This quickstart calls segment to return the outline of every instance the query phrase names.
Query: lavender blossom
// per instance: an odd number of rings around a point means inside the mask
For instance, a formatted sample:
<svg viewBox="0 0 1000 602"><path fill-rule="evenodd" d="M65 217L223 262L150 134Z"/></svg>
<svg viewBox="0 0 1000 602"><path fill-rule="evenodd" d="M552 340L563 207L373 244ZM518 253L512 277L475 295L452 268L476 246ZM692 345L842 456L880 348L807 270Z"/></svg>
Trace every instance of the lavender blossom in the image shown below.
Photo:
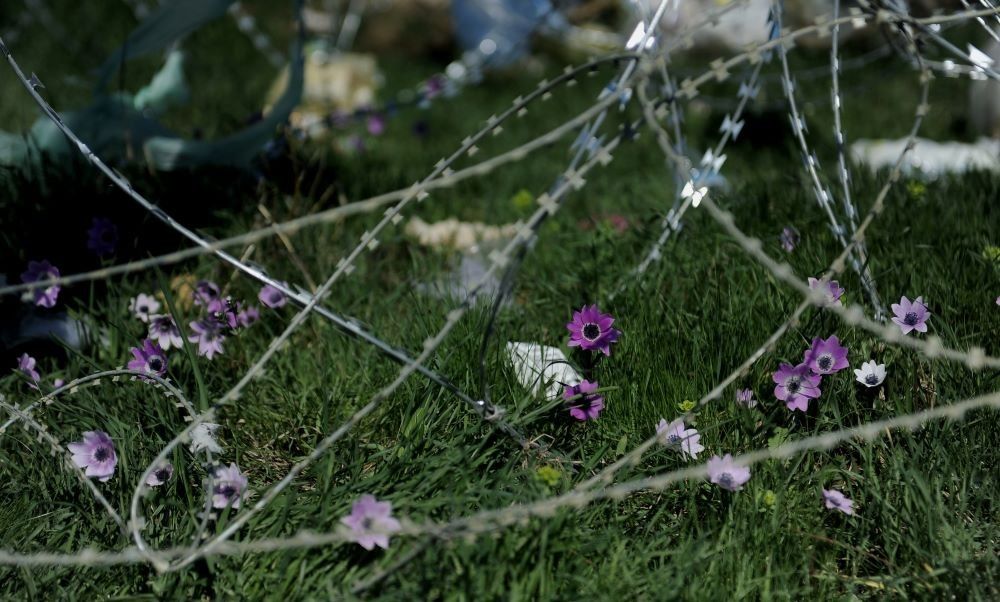
<svg viewBox="0 0 1000 602"><path fill-rule="evenodd" d="M817 305L821 306L842 305L841 298L845 291L836 280L831 280L825 283L822 281L813 277L808 277L808 283L810 290L821 290L825 299Z"/></svg>
<svg viewBox="0 0 1000 602"><path fill-rule="evenodd" d="M594 393L599 387L599 383L583 380L579 384L565 387L563 394L571 416L579 421L596 420L604 407L604 397Z"/></svg>
<svg viewBox="0 0 1000 602"><path fill-rule="evenodd" d="M726 454L722 457L714 456L707 462L707 469L710 482L718 485L724 489L731 491L739 491L750 478L750 470L748 467L740 466L733 461L731 454Z"/></svg>
<svg viewBox="0 0 1000 602"><path fill-rule="evenodd" d="M918 297L912 302L904 295L898 304L892 304L891 309L895 315L891 320L900 327L903 334L908 334L914 330L923 333L927 332L927 321L930 317L931 313L923 303L922 297Z"/></svg>
<svg viewBox="0 0 1000 602"><path fill-rule="evenodd" d="M142 345L137 348L131 348L130 350L133 355L134 359L129 362L127 366L129 370L135 370L157 375L162 377L166 374L167 368L167 359L165 354L158 344L147 338L143 340Z"/></svg>
<svg viewBox="0 0 1000 602"><path fill-rule="evenodd" d="M154 315L149 318L148 338L154 341L165 351L172 348L181 349L183 346L183 341L180 330L172 316L168 315Z"/></svg>
<svg viewBox="0 0 1000 602"><path fill-rule="evenodd" d="M775 396L780 400L785 401L788 409L793 410L806 411L809 399L814 399L820 395L819 385L821 381L821 376L812 374L810 368L805 364L800 364L794 367L786 363L781 363L778 370L773 374L772 379L777 385L774 390Z"/></svg>
<svg viewBox="0 0 1000 602"><path fill-rule="evenodd" d="M754 396L753 390L746 388L744 389L740 389L736 391L736 403L750 409L755 408L758 403Z"/></svg>
<svg viewBox="0 0 1000 602"><path fill-rule="evenodd" d="M390 536L402 529L399 521L391 516L392 512L392 502L379 502L373 495L365 494L357 501L353 503L351 514L341 519L341 523L348 527L351 531L349 539L367 550L372 550L377 546L387 550Z"/></svg>
<svg viewBox="0 0 1000 602"><path fill-rule="evenodd" d="M60 277L60 273L58 269L46 260L40 261L29 261L27 270L21 274L21 280L25 283L30 283L42 281ZM30 289L35 305L48 308L54 307L61 289L59 285L54 284L43 289L35 287Z"/></svg>
<svg viewBox="0 0 1000 602"><path fill-rule="evenodd" d="M263 305L272 309L276 309L284 306L287 302L287 296L279 289L267 283L259 292L258 298Z"/></svg>
<svg viewBox="0 0 1000 602"><path fill-rule="evenodd" d="M143 322L149 322L152 316L158 313L161 307L160 302L154 296L141 293L136 297L129 300L129 309L137 318Z"/></svg>
<svg viewBox="0 0 1000 602"><path fill-rule="evenodd" d="M837 510L845 514L850 515L854 515L853 501L846 497L846 495L839 491L834 489L828 490L823 488L822 493L826 508Z"/></svg>
<svg viewBox="0 0 1000 602"><path fill-rule="evenodd" d="M85 469L86 476L95 477L102 482L106 482L113 476L117 463L117 457L113 443L108 434L102 431L88 431L83 433L83 441L71 443L66 446L72 454L72 461L77 467Z"/></svg>
<svg viewBox="0 0 1000 602"><path fill-rule="evenodd" d="M704 446L700 444L700 435L696 429L685 429L684 419L677 419L669 423L661 418L656 430L659 442L665 446L677 450L693 459L697 459L697 454L705 450Z"/></svg>
<svg viewBox="0 0 1000 602"><path fill-rule="evenodd" d="M248 480L234 463L230 463L229 467L218 467L214 474L212 486L212 503L214 508L221 509L230 506L235 509L239 508L247 489Z"/></svg>
<svg viewBox="0 0 1000 602"><path fill-rule="evenodd" d="M847 359L848 349L840 345L838 337L834 335L825 340L815 337L812 341L810 349L805 352L803 363L809 366L814 374L825 375L833 374L849 366Z"/></svg>
<svg viewBox="0 0 1000 602"><path fill-rule="evenodd" d="M610 356L610 346L618 340L621 332L613 328L614 318L609 314L602 314L596 304L588 307L584 306L580 311L574 312L572 321L566 324L566 328L570 331L570 340L567 344L571 347L579 347L585 350L599 350L606 355Z"/></svg>
<svg viewBox="0 0 1000 602"><path fill-rule="evenodd" d="M38 384L40 381L40 373L35 369L36 363L36 359L30 356L26 353L23 353L18 360L18 370L32 381L31 387L38 390Z"/></svg>
<svg viewBox="0 0 1000 602"><path fill-rule="evenodd" d="M198 352L199 356L203 356L210 360L217 354L223 354L223 343L225 337L221 329L220 323L211 318L191 322L189 325L194 333L188 337L189 342L198 342Z"/></svg>
<svg viewBox="0 0 1000 602"><path fill-rule="evenodd" d="M173 477L174 468L170 462L164 461L148 476L145 482L146 485L152 487L157 487L166 483Z"/></svg>

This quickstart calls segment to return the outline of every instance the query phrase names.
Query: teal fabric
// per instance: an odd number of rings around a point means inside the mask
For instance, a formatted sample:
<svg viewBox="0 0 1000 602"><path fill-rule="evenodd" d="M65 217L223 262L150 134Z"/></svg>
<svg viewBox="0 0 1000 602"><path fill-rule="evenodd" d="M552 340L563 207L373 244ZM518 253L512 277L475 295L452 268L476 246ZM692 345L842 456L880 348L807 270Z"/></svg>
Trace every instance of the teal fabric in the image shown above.
<svg viewBox="0 0 1000 602"><path fill-rule="evenodd" d="M190 95L184 76L184 54L177 50L169 51L164 65L148 84L134 95L103 92L105 85L123 61L154 52L165 50L178 39L225 13L232 0L172 0L154 12L133 31L122 46L108 57L100 69L94 102L84 109L62 113L64 121L98 155L112 164L133 158L140 153L154 169L169 170L206 164L222 164L246 168L301 101L304 73L302 51L301 0L294 0L295 13L300 25L300 33L294 45L288 85L265 118L242 130L215 141L189 140L179 137L158 123L155 118L171 107L186 102ZM74 155L75 151L48 118L42 116L23 136L0 132L0 165L31 167L38 164L43 155L58 160Z"/></svg>

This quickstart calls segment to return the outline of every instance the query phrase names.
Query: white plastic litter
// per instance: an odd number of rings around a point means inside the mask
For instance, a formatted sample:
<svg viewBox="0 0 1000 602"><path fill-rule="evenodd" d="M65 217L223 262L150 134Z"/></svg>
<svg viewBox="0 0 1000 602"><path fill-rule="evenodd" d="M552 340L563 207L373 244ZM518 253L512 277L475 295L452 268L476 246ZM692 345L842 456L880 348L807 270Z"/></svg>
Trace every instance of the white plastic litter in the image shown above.
<svg viewBox="0 0 1000 602"><path fill-rule="evenodd" d="M564 385L575 385L581 381L580 375L573 369L560 349L535 343L517 342L508 342L507 349L516 377L522 386L537 396L544 390L548 400L561 395Z"/></svg>
<svg viewBox="0 0 1000 602"><path fill-rule="evenodd" d="M937 142L917 137L915 148L907 155L901 167L902 171L909 175L933 179L944 173L960 173L972 170L1000 170L1000 141L982 137L976 143L948 142ZM873 170L892 167L905 146L905 140L859 140L850 146L850 155L854 161L868 165Z"/></svg>

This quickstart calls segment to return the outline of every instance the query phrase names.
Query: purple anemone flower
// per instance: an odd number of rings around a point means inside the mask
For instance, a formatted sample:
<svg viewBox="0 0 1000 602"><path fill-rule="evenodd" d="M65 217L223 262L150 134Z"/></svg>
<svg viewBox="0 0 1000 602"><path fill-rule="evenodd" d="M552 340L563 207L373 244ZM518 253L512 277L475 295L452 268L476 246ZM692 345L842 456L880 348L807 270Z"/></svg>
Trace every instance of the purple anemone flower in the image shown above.
<svg viewBox="0 0 1000 602"><path fill-rule="evenodd" d="M784 227L779 237L779 241L786 252L791 253L800 241L800 236L797 230L793 227Z"/></svg>
<svg viewBox="0 0 1000 602"><path fill-rule="evenodd" d="M148 338L154 341L165 351L171 348L181 349L183 345L183 341L180 330L172 316L168 315L155 315L150 317L149 321Z"/></svg>
<svg viewBox="0 0 1000 602"><path fill-rule="evenodd" d="M212 489L212 503L214 508L222 509L228 506L238 509L247 490L248 480L233 462L227 467L218 467L214 474Z"/></svg>
<svg viewBox="0 0 1000 602"><path fill-rule="evenodd" d="M238 317L239 303L234 301L229 297L222 299L217 299L209 303L206 308L208 315L217 322L222 330L236 330L240 325Z"/></svg>
<svg viewBox="0 0 1000 602"><path fill-rule="evenodd" d="M141 371L163 377L167 370L167 358L162 348L155 342L148 338L143 340L142 345L137 348L129 349L135 358L128 363L127 369Z"/></svg>
<svg viewBox="0 0 1000 602"><path fill-rule="evenodd" d="M748 388L743 389L736 390L736 403L747 408L755 408L758 402L754 397L753 391Z"/></svg>
<svg viewBox="0 0 1000 602"><path fill-rule="evenodd" d="M733 460L731 454L726 453L723 457L714 456L707 462L707 469L710 481L729 491L740 491L742 487L750 478L750 468L736 464Z"/></svg>
<svg viewBox="0 0 1000 602"><path fill-rule="evenodd" d="M384 117L378 114L373 114L368 117L366 126L369 134L373 136L380 136L385 130L386 125Z"/></svg>
<svg viewBox="0 0 1000 602"><path fill-rule="evenodd" d="M604 397L594 393L599 387L599 383L583 380L579 384L564 387L563 397L567 402L570 415L577 420L584 421L597 419L600 413L604 408Z"/></svg>
<svg viewBox="0 0 1000 602"><path fill-rule="evenodd" d="M392 512L392 503L387 501L379 502L373 495L365 494L353 504L351 514L341 519L341 523L350 528L351 532L349 537L350 541L357 543L367 550L373 550L375 545L386 550L389 544L389 537L401 529L399 521L391 516Z"/></svg>
<svg viewBox="0 0 1000 602"><path fill-rule="evenodd" d="M822 493L826 508L837 510L845 514L850 515L854 515L853 501L846 497L846 495L839 491L834 489L828 490L823 488Z"/></svg>
<svg viewBox="0 0 1000 602"><path fill-rule="evenodd" d="M194 321L190 323L190 327L194 333L188 337L189 342L198 342L198 355L207 357L210 361L216 354L223 354L223 349L222 345L225 338L220 323L213 319L207 319L199 321Z"/></svg>
<svg viewBox="0 0 1000 602"><path fill-rule="evenodd" d="M929 318L931 313L923 303L922 296L917 298L912 302L904 295L898 304L892 304L891 309L895 315L891 320L900 327L903 334L908 334L913 330L923 333L927 333L927 327L926 323Z"/></svg>
<svg viewBox="0 0 1000 602"><path fill-rule="evenodd" d="M87 248L99 257L104 257L113 254L116 250L119 239L118 231L115 225L110 219L94 217L90 228L87 232L88 237Z"/></svg>
<svg viewBox="0 0 1000 602"><path fill-rule="evenodd" d="M269 284L261 288L258 298L262 304L269 308L274 309L284 306L287 302L287 297L282 291Z"/></svg>
<svg viewBox="0 0 1000 602"><path fill-rule="evenodd" d="M137 318L143 322L149 322L151 317L159 312L161 305L154 296L141 293L134 298L130 299L129 305L129 309Z"/></svg>
<svg viewBox="0 0 1000 602"><path fill-rule="evenodd" d="M836 280L831 280L825 283L820 280L813 277L808 277L808 284L811 290L821 290L825 299L817 305L824 306L836 305L838 306L842 305L840 300L845 291Z"/></svg>
<svg viewBox="0 0 1000 602"><path fill-rule="evenodd" d="M236 317L240 326L247 327L254 323L260 319L260 313L256 306L249 306L244 309L241 303L237 303L239 310Z"/></svg>
<svg viewBox="0 0 1000 602"><path fill-rule="evenodd" d="M114 473L117 463L117 457L113 443L108 434L102 431L88 431L83 433L83 441L71 443L66 446L72 454L72 461L77 467L85 469L86 476L95 477L102 482L108 481Z"/></svg>
<svg viewBox="0 0 1000 602"><path fill-rule="evenodd" d="M780 400L785 401L788 409L806 411L809 399L817 398L820 394L819 385L821 381L821 376L812 374L809 366L803 363L793 367L786 363L781 363L778 370L773 374L772 379L777 385L774 390L775 396Z"/></svg>
<svg viewBox="0 0 1000 602"><path fill-rule="evenodd" d="M21 274L21 280L25 283L31 283L60 277L60 273L58 269L45 259L41 261L29 261L27 270ZM37 306L49 308L54 307L61 289L59 285L54 284L43 289L32 288L31 292L34 302Z"/></svg>
<svg viewBox="0 0 1000 602"><path fill-rule="evenodd" d="M164 461L148 476L145 482L146 485L152 487L157 487L166 483L173 477L174 468L170 462Z"/></svg>
<svg viewBox="0 0 1000 602"><path fill-rule="evenodd" d="M812 341L811 348L805 352L803 363L809 366L813 373L821 375L827 375L835 373L849 366L847 358L848 349L840 345L838 337L834 335L824 340L816 336Z"/></svg>
<svg viewBox="0 0 1000 602"><path fill-rule="evenodd" d="M669 423L664 419L661 418L656 430L658 438L660 443L668 447L673 448L690 457L696 459L698 453L704 451L704 446L700 444L700 435L696 429L685 429L683 419L677 419Z"/></svg>
<svg viewBox="0 0 1000 602"><path fill-rule="evenodd" d="M582 307L580 311L574 312L572 321L566 324L566 328L570 331L570 340L568 344L571 347L578 346L585 350L599 350L606 355L610 356L610 345L616 342L621 334L619 330L612 328L615 319L609 314L602 314L596 305Z"/></svg>
<svg viewBox="0 0 1000 602"><path fill-rule="evenodd" d="M31 387L37 389L40 378L39 372L35 369L36 363L36 359L24 352L18 359L18 370L26 376L32 381Z"/></svg>
<svg viewBox="0 0 1000 602"><path fill-rule="evenodd" d="M221 293L219 287L213 281L202 280L197 282L192 294L195 305L200 305L207 306L213 301L219 299Z"/></svg>

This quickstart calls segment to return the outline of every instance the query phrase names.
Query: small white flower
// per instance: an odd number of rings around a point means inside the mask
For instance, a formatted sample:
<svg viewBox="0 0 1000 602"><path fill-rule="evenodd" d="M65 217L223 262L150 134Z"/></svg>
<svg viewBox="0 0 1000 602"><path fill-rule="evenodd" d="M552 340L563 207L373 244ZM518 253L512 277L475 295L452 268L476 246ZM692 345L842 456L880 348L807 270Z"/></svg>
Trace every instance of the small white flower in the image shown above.
<svg viewBox="0 0 1000 602"><path fill-rule="evenodd" d="M220 453L224 450L217 442L215 438L215 432L221 425L213 423L201 423L195 427L191 433L191 439L190 450L194 453L204 450L214 453Z"/></svg>
<svg viewBox="0 0 1000 602"><path fill-rule="evenodd" d="M657 428L657 435L660 443L670 448L676 449L684 455L688 455L693 459L697 459L697 454L706 449L700 443L700 435L696 429L686 429L682 419L678 419L668 423L665 419L661 419Z"/></svg>
<svg viewBox="0 0 1000 602"><path fill-rule="evenodd" d="M149 322L151 316L159 312L161 305L157 299L153 296L140 293L137 297L130 299L129 310L139 319L144 322Z"/></svg>
<svg viewBox="0 0 1000 602"><path fill-rule="evenodd" d="M881 385L885 379L886 375L886 369L885 364L878 364L874 360L863 363L861 369L854 369L857 381L869 388Z"/></svg>

